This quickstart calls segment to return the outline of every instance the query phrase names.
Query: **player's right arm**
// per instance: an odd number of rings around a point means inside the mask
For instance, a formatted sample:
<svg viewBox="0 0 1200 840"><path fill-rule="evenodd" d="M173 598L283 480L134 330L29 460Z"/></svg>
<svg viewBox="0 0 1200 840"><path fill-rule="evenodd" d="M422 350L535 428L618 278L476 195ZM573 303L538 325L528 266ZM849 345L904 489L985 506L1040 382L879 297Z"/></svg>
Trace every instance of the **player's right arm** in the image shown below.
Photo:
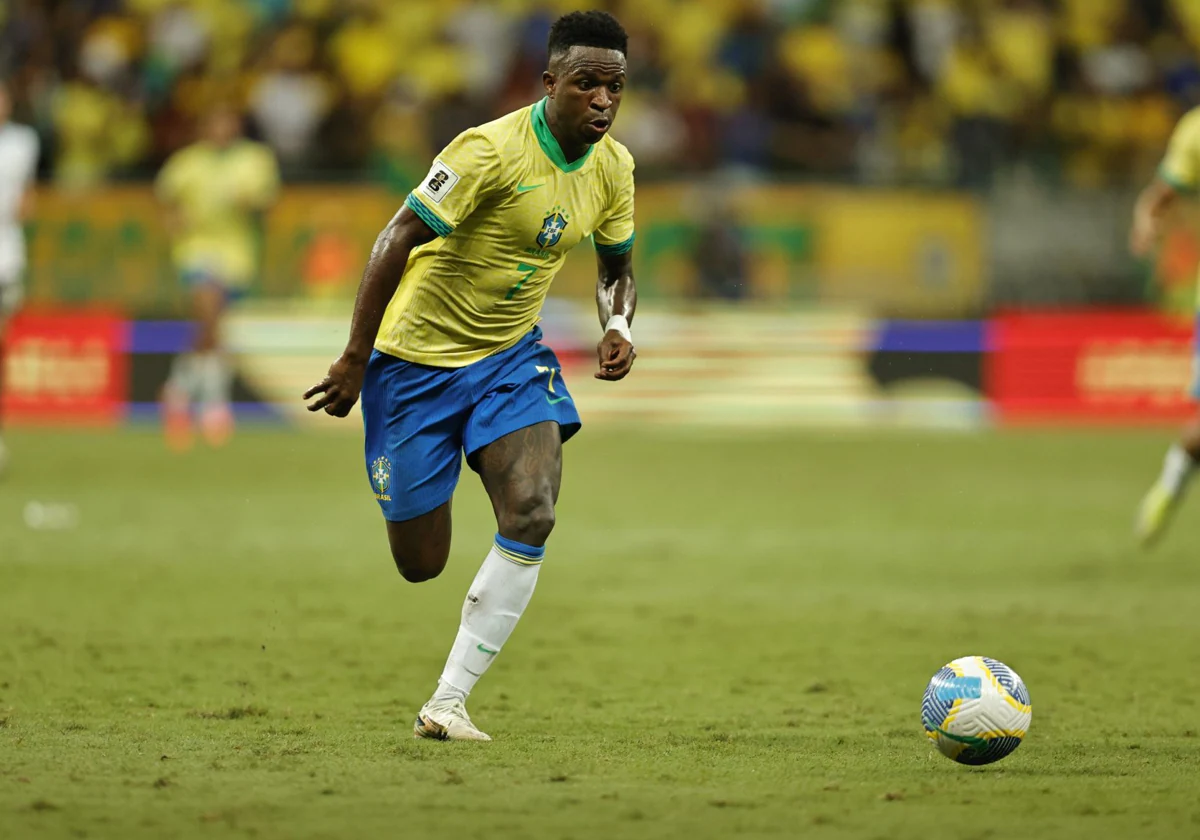
<svg viewBox="0 0 1200 840"><path fill-rule="evenodd" d="M357 293L348 344L342 354L331 366L325 378L306 392L303 399L308 400L320 394L320 398L307 406L313 412L323 409L332 416L345 417L357 401L368 361L385 311L398 287L413 249L433 240L438 235L406 203L377 237Z"/></svg>
<svg viewBox="0 0 1200 840"><path fill-rule="evenodd" d="M182 217L179 204L183 181L186 176L187 157L180 152L176 152L165 163L155 179L154 192L163 212L162 222L170 237L178 236L182 231Z"/></svg>
<svg viewBox="0 0 1200 840"><path fill-rule="evenodd" d="M1136 256L1144 256L1150 253L1162 235L1165 219L1180 196L1194 193L1200 186L1200 108L1185 114L1175 129L1166 154L1155 178L1143 189L1136 203L1130 237L1130 249Z"/></svg>
<svg viewBox="0 0 1200 840"><path fill-rule="evenodd" d="M402 207L377 239L358 290L348 345L322 381L305 392L305 400L321 394L307 409L342 417L347 415L359 397L365 370L387 307L399 286L412 250L435 239L449 236L497 186L499 179L499 157L492 143L476 130L469 130L458 137L439 155L425 179L410 193Z"/></svg>

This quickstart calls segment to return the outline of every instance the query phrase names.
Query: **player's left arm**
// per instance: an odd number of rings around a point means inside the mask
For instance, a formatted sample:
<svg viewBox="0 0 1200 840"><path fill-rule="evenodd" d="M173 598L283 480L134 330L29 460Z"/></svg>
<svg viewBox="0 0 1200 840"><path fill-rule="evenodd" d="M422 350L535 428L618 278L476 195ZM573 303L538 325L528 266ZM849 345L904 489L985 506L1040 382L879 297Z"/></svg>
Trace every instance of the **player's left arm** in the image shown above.
<svg viewBox="0 0 1200 840"><path fill-rule="evenodd" d="M1134 256L1141 257L1149 255L1162 235L1164 223L1180 196L1180 192L1174 187L1160 177L1155 177L1140 193L1135 206L1133 223L1131 228L1129 247Z"/></svg>
<svg viewBox="0 0 1200 840"><path fill-rule="evenodd" d="M1195 193L1200 186L1200 109L1195 109L1181 119L1172 136L1165 156L1154 179L1141 191L1135 206L1133 222L1130 233L1130 249L1137 256L1145 256L1153 250L1163 232L1165 223L1172 209L1182 195Z"/></svg>
<svg viewBox="0 0 1200 840"><path fill-rule="evenodd" d="M636 356L630 329L636 308L637 296L632 264L632 257L635 238L634 211L634 160L627 150L618 146L619 162L608 215L592 235L599 268L596 295L599 319L605 333L597 347L599 366L595 378L614 382L623 379L630 371Z"/></svg>
<svg viewBox="0 0 1200 840"><path fill-rule="evenodd" d="M253 149L253 157L242 186L241 201L248 210L255 212L264 212L273 205L280 190L280 175L277 161L272 151L265 145Z"/></svg>
<svg viewBox="0 0 1200 840"><path fill-rule="evenodd" d="M619 254L609 254L597 251L598 277L596 296L599 319L605 332L597 348L599 366L594 378L610 381L620 380L629 374L637 353L632 342L630 330L637 304L637 293L632 264L632 250Z"/></svg>

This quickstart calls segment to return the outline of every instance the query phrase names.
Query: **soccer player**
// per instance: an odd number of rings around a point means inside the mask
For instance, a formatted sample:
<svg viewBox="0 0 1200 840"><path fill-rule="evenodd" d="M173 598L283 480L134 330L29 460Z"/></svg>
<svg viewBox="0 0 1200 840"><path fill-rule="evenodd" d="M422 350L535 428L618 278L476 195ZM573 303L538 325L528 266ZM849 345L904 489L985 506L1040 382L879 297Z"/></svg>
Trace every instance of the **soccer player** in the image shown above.
<svg viewBox="0 0 1200 840"><path fill-rule="evenodd" d="M193 403L200 407L201 430L208 444L218 446L227 441L233 429L231 402L231 368L221 344L220 324L228 303L246 290L257 267L256 216L270 208L278 191L279 177L275 156L266 146L244 139L239 112L223 104L204 117L200 141L173 154L157 177L156 192L167 211L167 223L173 238L173 260L188 291L194 334L190 352L177 356L162 394L163 421L168 444L175 451L190 448L193 438L191 415Z"/></svg>
<svg viewBox="0 0 1200 840"><path fill-rule="evenodd" d="M367 477L385 518L391 553L402 576L411 583L434 579L445 567L451 542L451 500L463 458L480 476L496 515L497 533L463 604L460 626L436 690L415 719L414 736L447 740L491 740L470 722L465 699L507 641L532 596L553 524L561 477L562 444L579 430L581 422L553 351L542 343L537 318L552 280L569 249L592 237L600 266L596 300L604 333L598 345L598 380L616 381L628 375L636 355L629 330L637 301L632 266L634 192L632 156L608 135L620 106L626 75L627 34L609 13L577 11L556 20L549 34L549 69L543 73L544 100L460 135L436 158L431 169L377 239L358 291L347 347L322 381L304 394L310 408L344 418L362 394Z"/></svg>
<svg viewBox="0 0 1200 840"><path fill-rule="evenodd" d="M4 361L2 352L5 327L8 319L16 312L23 298L21 282L26 260L25 245L22 226L31 211L32 199L31 186L35 177L39 151L39 141L36 132L31 128L10 122L11 98L6 85L0 79L0 396L3 392ZM0 437L0 473L6 467L8 456L5 444Z"/></svg>
<svg viewBox="0 0 1200 840"><path fill-rule="evenodd" d="M1142 192L1136 204L1130 239L1131 251L1138 256L1144 256L1150 253L1160 238L1167 214L1181 197L1195 193L1200 186L1200 108L1195 108L1182 118L1175 130L1157 175ZM1149 545L1162 535L1200 459L1200 410L1185 426L1179 439L1168 451L1159 478L1146 495L1140 507L1135 526L1137 535L1144 545ZM1197 381L1193 388L1192 396L1200 400L1200 351L1197 355Z"/></svg>

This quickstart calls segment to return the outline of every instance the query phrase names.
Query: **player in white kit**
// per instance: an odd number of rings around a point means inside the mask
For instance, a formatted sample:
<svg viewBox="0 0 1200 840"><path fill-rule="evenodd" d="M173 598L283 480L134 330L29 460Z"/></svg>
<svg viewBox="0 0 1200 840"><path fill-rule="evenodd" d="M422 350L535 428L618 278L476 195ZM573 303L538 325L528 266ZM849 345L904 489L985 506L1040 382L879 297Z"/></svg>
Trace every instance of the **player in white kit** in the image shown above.
<svg viewBox="0 0 1200 840"><path fill-rule="evenodd" d="M31 128L10 122L11 98L6 85L0 79L0 395L3 391L4 360L2 356L4 331L8 320L15 312L23 297L22 278L26 261L24 236L22 227L31 207L31 186L35 176L39 150L37 133ZM7 463L7 450L0 436L0 472Z"/></svg>

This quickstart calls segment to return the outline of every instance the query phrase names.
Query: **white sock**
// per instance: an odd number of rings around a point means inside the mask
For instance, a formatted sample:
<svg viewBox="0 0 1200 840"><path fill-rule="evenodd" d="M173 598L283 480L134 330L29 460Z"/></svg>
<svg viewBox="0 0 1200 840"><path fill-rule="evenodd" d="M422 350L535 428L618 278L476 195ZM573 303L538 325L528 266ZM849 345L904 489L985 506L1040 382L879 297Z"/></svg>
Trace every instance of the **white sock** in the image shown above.
<svg viewBox="0 0 1200 840"><path fill-rule="evenodd" d="M204 406L223 406L231 402L232 370L223 353L217 351L197 355L197 371L198 399Z"/></svg>
<svg viewBox="0 0 1200 840"><path fill-rule="evenodd" d="M507 641L533 595L545 549L524 545L497 535L493 546L470 587L463 606L460 627L433 699L464 700Z"/></svg>
<svg viewBox="0 0 1200 840"><path fill-rule="evenodd" d="M1175 444L1168 450L1159 482L1174 495L1180 494L1184 489L1190 477L1196 466L1196 462L1192 458L1179 444Z"/></svg>

